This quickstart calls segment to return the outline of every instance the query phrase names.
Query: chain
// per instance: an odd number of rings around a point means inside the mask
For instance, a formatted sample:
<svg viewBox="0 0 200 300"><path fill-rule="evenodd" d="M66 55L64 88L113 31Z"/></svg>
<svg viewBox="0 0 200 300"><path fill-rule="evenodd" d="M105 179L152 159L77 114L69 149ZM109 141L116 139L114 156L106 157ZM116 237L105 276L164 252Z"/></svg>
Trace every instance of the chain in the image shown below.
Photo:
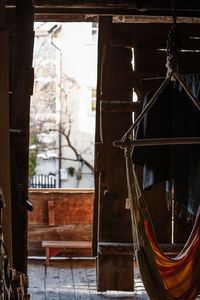
<svg viewBox="0 0 200 300"><path fill-rule="evenodd" d="M176 24L177 19L176 4L176 0L172 0L172 14L173 22L169 31L167 43L167 58L166 62L167 72L167 76L169 76L172 72L177 71L178 65L178 55L180 51L179 38L179 34L177 30L177 22Z"/></svg>

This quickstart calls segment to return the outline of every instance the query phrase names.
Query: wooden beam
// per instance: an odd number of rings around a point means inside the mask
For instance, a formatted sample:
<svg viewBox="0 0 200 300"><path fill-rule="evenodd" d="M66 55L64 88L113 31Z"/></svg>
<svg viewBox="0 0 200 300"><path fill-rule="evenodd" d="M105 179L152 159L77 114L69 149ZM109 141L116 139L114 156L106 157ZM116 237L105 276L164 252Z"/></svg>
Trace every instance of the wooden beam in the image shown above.
<svg viewBox="0 0 200 300"><path fill-rule="evenodd" d="M97 251L99 237L100 217L100 200L102 196L102 191L100 185L101 185L102 173L105 169L104 158L104 148L102 136L101 110L101 104L102 82L102 61L105 43L109 43L111 31L112 17L105 17L100 18L98 36L98 64L97 73L98 71L97 78L97 93L96 114L96 118L95 141L95 195L94 199L93 222L93 255L98 256L98 249ZM100 276L97 269L97 277Z"/></svg>
<svg viewBox="0 0 200 300"><path fill-rule="evenodd" d="M141 110L142 106L142 102L137 101L139 102L121 101L101 101L101 111L104 112L122 112L120 113L127 112L136 112L140 110Z"/></svg>
<svg viewBox="0 0 200 300"><path fill-rule="evenodd" d="M35 15L35 22L98 22L98 16L94 15L75 14L67 14L60 12L62 13L57 14L53 12L51 13L38 13L38 11Z"/></svg>
<svg viewBox="0 0 200 300"><path fill-rule="evenodd" d="M97 7L97 8L101 7L110 8L108 7L119 8L124 8L142 10L147 10L151 9L158 10L171 10L171 2L167 0L159 1L155 0L149 1L143 1L143 4L141 5L132 0L106 0L108 1L100 0L75 0L77 1L71 0L57 0L56 2L53 0L33 0L33 5L36 6L52 7L56 6L65 7L76 7L80 8L87 7ZM200 9L200 5L199 1L194 0L186 1L182 1L178 0L176 6L178 11L179 10L198 10ZM6 5L15 5L15 0L6 0Z"/></svg>
<svg viewBox="0 0 200 300"><path fill-rule="evenodd" d="M135 23L158 23L172 23L173 21L171 16L163 16L139 15L114 15L113 18L113 23L130 23L128 24ZM178 16L176 22L179 23L189 23L187 24L196 23L200 23L200 18L196 17L182 17Z"/></svg>
<svg viewBox="0 0 200 300"><path fill-rule="evenodd" d="M141 147L148 146L153 146L172 145L183 145L200 144L200 137L182 137L178 138L170 138L144 139L139 139L126 142L118 141L117 141L113 143L115 147L119 147L124 148L127 146L143 146Z"/></svg>
<svg viewBox="0 0 200 300"><path fill-rule="evenodd" d="M100 254L117 254L130 255L130 254L134 255L134 248L132 243L115 243L101 242L99 243L98 244L98 250ZM183 243L161 243L159 245L162 250L163 251L169 253L176 252L174 253L180 252L184 245Z"/></svg>
<svg viewBox="0 0 200 300"><path fill-rule="evenodd" d="M5 28L5 6L3 1L1 1L0 4L0 27L1 29Z"/></svg>
<svg viewBox="0 0 200 300"><path fill-rule="evenodd" d="M0 63L1 67L0 78L0 167L0 187L2 190L5 201L5 208L3 211L2 228L4 237L4 241L7 251L6 255L7 255L10 263L12 266L12 231L11 208L11 200L10 169L10 149L9 126L9 62L8 39L8 31L4 29L0 28Z"/></svg>
<svg viewBox="0 0 200 300"><path fill-rule="evenodd" d="M98 93L98 122L99 120L98 129L98 137L103 144L96 144L96 157L100 157L103 161L100 165L101 172L99 172L98 183L98 243L106 242L107 243L132 243L132 237L130 211L125 209L125 204L127 196L127 188L125 176L125 166L122 151L118 151L111 145L116 136L122 135L126 128L131 124L132 116L131 112L120 113L104 112L100 111L100 102L108 100L111 101L119 101L119 103L124 100L132 102L133 91L132 87L127 87L126 83L127 77L132 75L132 64L131 66L132 50L118 47L111 47L112 26L112 22L111 18L101 16L99 24L101 37L99 45L99 55L98 82L99 86ZM99 291L110 290L116 290L133 291L133 254L122 255L122 253L102 254L98 252L97 259L97 287ZM100 150L100 155L98 155L98 150ZM104 156L101 155L102 151Z"/></svg>
<svg viewBox="0 0 200 300"><path fill-rule="evenodd" d="M35 21L42 22L40 21L63 22L98 22L100 11L98 14L93 11L87 11L83 15L83 10L79 11L77 9L74 13L68 9L43 9L37 8L39 9L35 9ZM104 11L100 15L113 15L113 23L124 23L129 24L134 23L172 23L172 18L169 16L162 16L136 15L138 14L132 15L124 15L110 14ZM200 18L190 17L177 17L177 23L197 24L200 23ZM7 8L8 11L12 9ZM119 12L122 13L122 11Z"/></svg>
<svg viewBox="0 0 200 300"><path fill-rule="evenodd" d="M85 8L59 7L55 5L53 6L38 6L34 8L35 21L43 21L66 22L94 22L98 21L98 16L113 16L113 23L172 23L171 12L167 12L165 11L161 12L157 11L149 11L142 12L135 9L113 8ZM200 12L192 12L178 12L177 23L200 23ZM7 6L5 11L15 11L15 5L11 6Z"/></svg>
<svg viewBox="0 0 200 300"><path fill-rule="evenodd" d="M98 252L101 254L115 254L126 255L134 255L134 251L133 244L131 243L113 243L103 242L99 242L98 245Z"/></svg>
<svg viewBox="0 0 200 300"><path fill-rule="evenodd" d="M56 2L52 0L48 1L44 0L42 1L36 0L38 1L33 1L34 9L35 14L38 21L40 21L40 15L43 21L45 17L47 21L51 16L58 17L57 21L59 21L59 16L70 15L88 15L111 16L129 16L129 23L130 21L130 15L133 18L138 16L139 18L143 16L152 17L157 17L161 20L164 16L171 17L171 8L168 1L167 6L165 5L162 7L150 7L145 10L138 10L134 2L130 0L122 1L112 0L114 1L99 1L95 0L91 1L75 1L71 0L71 1L60 0ZM185 18L193 18L200 19L200 6L196 0L195 4L190 3L188 7L181 6L177 8L177 16ZM11 0L6 2L8 8L15 8L15 0ZM162 2L162 1L156 3Z"/></svg>
<svg viewBox="0 0 200 300"><path fill-rule="evenodd" d="M15 47L13 50L14 55L12 58L13 66L11 66L10 79L10 89L12 93L10 114L11 142L11 186L12 208L12 217L13 224L12 228L13 234L13 262L14 266L17 270L26 274L27 272L27 215L26 202L28 198L28 168L29 146L29 115L30 95L32 94L33 76L32 64L33 44L33 22L34 20L32 2L31 0L25 2L20 0L18 0L16 10L16 19L15 23L16 27L15 35ZM14 46L11 42L11 48Z"/></svg>
<svg viewBox="0 0 200 300"><path fill-rule="evenodd" d="M154 19L159 19L154 22L162 22L162 17L166 17L170 20L171 11L164 11L150 10L143 12L139 11L135 9L126 8L120 7L122 8L102 7L84 7L80 8L64 7L58 7L54 6L50 7L41 7L37 6L39 7L35 7L35 14L38 21L40 21L40 16L44 18L49 16L49 19L53 15L58 17L59 22L59 16L70 15L68 16L78 15L82 15L89 16L87 15L96 16L134 16L137 23L141 21L139 20L144 20L144 22L148 22L148 20L152 15ZM181 22L189 22L187 23L199 22L200 17L200 10L196 11L179 11L178 14ZM130 17L127 21L127 23L130 23ZM116 22L117 18L112 22ZM153 22L152 18L150 22ZM134 19L132 22L135 23ZM122 20L126 20L125 18Z"/></svg>

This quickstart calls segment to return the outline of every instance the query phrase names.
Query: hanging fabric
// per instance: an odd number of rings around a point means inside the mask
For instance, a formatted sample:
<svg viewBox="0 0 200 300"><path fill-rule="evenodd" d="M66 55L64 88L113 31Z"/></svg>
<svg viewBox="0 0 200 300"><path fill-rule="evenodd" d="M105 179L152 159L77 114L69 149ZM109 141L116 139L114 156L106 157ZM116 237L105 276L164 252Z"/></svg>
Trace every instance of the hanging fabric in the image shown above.
<svg viewBox="0 0 200 300"><path fill-rule="evenodd" d="M196 215L200 204L200 145L188 145L180 146L175 146L151 147L147 149L147 147L133 147L132 156L134 164L143 166L143 189L148 189L157 182L167 180L171 186L173 182L175 192L174 196L174 200L187 208L191 214ZM190 100L188 95L182 87L178 80L175 80L170 82L160 95L158 100L139 123L136 130L135 139L178 137L188 136L186 137L198 136L200 131L200 117L198 109ZM181 76L198 100L200 100L200 74L188 74ZM143 109L147 106L154 92L148 93L144 100Z"/></svg>

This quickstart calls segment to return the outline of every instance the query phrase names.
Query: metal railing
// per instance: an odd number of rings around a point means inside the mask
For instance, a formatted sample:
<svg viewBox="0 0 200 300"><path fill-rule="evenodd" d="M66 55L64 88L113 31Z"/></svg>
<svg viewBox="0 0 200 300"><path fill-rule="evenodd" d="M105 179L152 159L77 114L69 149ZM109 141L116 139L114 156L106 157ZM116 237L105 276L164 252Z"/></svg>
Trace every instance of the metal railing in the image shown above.
<svg viewBox="0 0 200 300"><path fill-rule="evenodd" d="M56 188L56 177L55 177L51 175L38 174L29 179L29 188Z"/></svg>

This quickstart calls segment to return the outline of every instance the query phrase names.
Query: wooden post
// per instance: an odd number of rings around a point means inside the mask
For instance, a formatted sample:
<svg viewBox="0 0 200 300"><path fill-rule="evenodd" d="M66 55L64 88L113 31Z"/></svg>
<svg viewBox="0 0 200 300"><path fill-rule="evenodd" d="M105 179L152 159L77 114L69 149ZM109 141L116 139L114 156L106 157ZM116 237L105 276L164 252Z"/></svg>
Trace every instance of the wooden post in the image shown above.
<svg viewBox="0 0 200 300"><path fill-rule="evenodd" d="M102 48L99 46L103 43L101 42L102 36L102 28L101 23L99 23L98 44L98 54L97 69L98 73L97 78L97 85L96 90L97 88L96 95L97 95L96 102L96 119L95 140L95 157L94 164L95 186L95 190L93 206L93 226L92 247L92 254L93 256L97 256L97 252L98 232L98 212L99 192L100 192L99 187L99 183L101 171L102 170L101 166L103 162L103 154L101 145L102 145L101 133L101 129L100 104L100 96L101 90L100 92L101 84L101 70Z"/></svg>
<svg viewBox="0 0 200 300"><path fill-rule="evenodd" d="M55 212L54 208L55 206L54 201L48 201L48 222L49 226L55 226Z"/></svg>
<svg viewBox="0 0 200 300"><path fill-rule="evenodd" d="M120 113L102 112L98 108L97 115L97 119L100 125L96 128L100 131L96 135L102 143L97 148L96 157L103 161L97 165L99 166L98 187L98 233L97 244L102 242L115 243L132 243L132 236L130 215L130 211L125 209L127 194L127 188L125 167L125 163L122 150L113 147L112 143L117 136L121 136L131 124L131 112ZM108 17L101 17L99 24L99 58L100 60L98 74L98 100L103 101L115 101L132 100L132 88L127 88L125 74L132 73L131 60L132 56L131 49L119 48L115 48L111 47L112 33L112 18ZM123 251L117 251L117 253L111 253L102 254L98 251L97 260L97 287L99 291L110 290L116 290L133 291L133 255L129 253L125 255Z"/></svg>
<svg viewBox="0 0 200 300"><path fill-rule="evenodd" d="M31 0L26 1L18 0L16 3L16 37L15 41L14 74L11 74L10 85L12 93L11 104L11 118L10 122L11 130L11 182L12 188L11 192L12 198L12 218L13 224L12 228L13 234L13 262L16 269L26 274L27 272L27 212L26 205L28 197L28 168L29 146L29 116L30 96L32 93L33 77L32 66L33 44L33 27L34 17L32 4Z"/></svg>
<svg viewBox="0 0 200 300"><path fill-rule="evenodd" d="M7 253L9 260L12 266L12 246L11 211L10 186L10 151L9 128L9 76L8 41L8 32L4 29L0 29L0 64L1 68L0 77L0 167L0 188L2 188L6 206L3 212L3 219L2 223L5 245L7 249L8 253Z"/></svg>

